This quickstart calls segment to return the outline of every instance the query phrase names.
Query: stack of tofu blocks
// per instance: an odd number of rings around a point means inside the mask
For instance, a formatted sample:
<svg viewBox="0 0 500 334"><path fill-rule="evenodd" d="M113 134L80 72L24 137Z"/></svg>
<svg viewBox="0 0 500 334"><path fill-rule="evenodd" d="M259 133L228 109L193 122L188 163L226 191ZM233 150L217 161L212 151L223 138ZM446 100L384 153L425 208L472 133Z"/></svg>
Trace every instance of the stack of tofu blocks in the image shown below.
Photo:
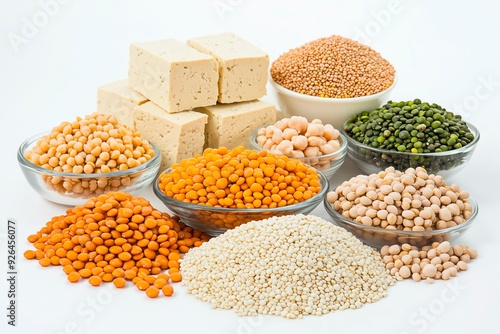
<svg viewBox="0 0 500 334"><path fill-rule="evenodd" d="M128 79L121 80L98 87L97 100L97 112L115 115L120 123L124 124L138 132L146 139L159 147L162 153L162 170L182 160L202 153L205 148L225 147L230 149L239 146L249 147L249 135L259 126L276 122L277 110L273 104L258 99L266 95L269 62L269 56L262 50L233 33L227 33L197 37L188 40L184 43L175 39L152 41L130 44Z"/></svg>

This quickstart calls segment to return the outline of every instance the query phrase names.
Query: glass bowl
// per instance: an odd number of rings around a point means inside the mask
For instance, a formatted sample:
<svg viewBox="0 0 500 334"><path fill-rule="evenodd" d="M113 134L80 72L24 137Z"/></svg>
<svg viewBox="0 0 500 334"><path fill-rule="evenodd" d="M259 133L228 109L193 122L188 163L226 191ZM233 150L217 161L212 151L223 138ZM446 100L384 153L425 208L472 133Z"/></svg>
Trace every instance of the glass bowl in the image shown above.
<svg viewBox="0 0 500 334"><path fill-rule="evenodd" d="M242 209L234 208L226 208L206 206L179 201L165 195L159 188L159 176L153 184L153 189L155 194L172 213L178 216L182 222L196 229L198 229L212 236L216 236L221 234L228 230L253 220L260 220L276 216L280 216L298 214L307 214L314 210L319 204L328 190L329 186L328 179L320 172L318 172L320 181L321 189L319 193L307 200L295 204L274 208L260 208L252 209L246 208ZM168 169L163 172L167 173L171 170Z"/></svg>
<svg viewBox="0 0 500 334"><path fill-rule="evenodd" d="M161 161L161 153L158 147L151 142L155 155L145 163L139 166L123 171L95 174L81 174L60 172L46 169L32 163L25 158L25 153L33 147L37 142L41 138L49 132L45 132L31 137L24 141L20 146L17 153L18 162L25 177L32 188L43 197L48 200L55 203L72 206L84 204L88 199L110 191L120 191L130 193L137 192L149 186L156 176L159 170Z"/></svg>
<svg viewBox="0 0 500 334"><path fill-rule="evenodd" d="M344 121L361 112L378 108L388 101L391 93L397 84L398 78L396 74L392 85L385 90L375 94L365 96L350 98L326 98L298 93L282 86L275 82L270 75L269 81L276 95L277 100L281 110L286 117L297 116L301 116L306 117L310 122L314 119L320 119L325 124L330 124L339 129L343 125Z"/></svg>
<svg viewBox="0 0 500 334"><path fill-rule="evenodd" d="M478 213L479 209L477 202L469 196L468 201L472 206L472 214L467 220L460 224L453 227L437 230L420 232L412 231L390 230L384 228L364 225L353 220L345 217L333 209L332 204L327 200L327 196L324 197L324 206L327 212L335 224L345 229L353 234L364 243L375 248L380 249L385 245L400 244L407 243L411 245L420 247L430 245L434 242L439 242L448 241L451 243L469 229L473 223Z"/></svg>
<svg viewBox="0 0 500 334"><path fill-rule="evenodd" d="M425 153L421 153L401 152L376 148L364 144L352 138L346 133L344 128L348 120L338 129L348 142L347 154L362 171L366 174L376 173L390 166L394 167L398 170L403 171L411 167L415 168L419 166L424 167L429 174L439 174L445 178L450 177L456 174L465 167L471 158L480 138L480 134L477 128L473 125L467 122L466 123L475 138L469 143L461 148L450 150L445 152Z"/></svg>
<svg viewBox="0 0 500 334"><path fill-rule="evenodd" d="M297 159L321 172L327 179L331 179L335 173L342 165L345 160L345 157L347 153L347 141L344 134L340 134L339 139L340 144L340 148L336 151L331 153L320 156L314 157L299 157L301 158L293 157ZM265 125L258 128L251 134L250 139L250 144L252 149L259 151L265 150L258 144L257 139L259 129L267 127L269 125ZM271 152L274 154L282 154L279 152Z"/></svg>

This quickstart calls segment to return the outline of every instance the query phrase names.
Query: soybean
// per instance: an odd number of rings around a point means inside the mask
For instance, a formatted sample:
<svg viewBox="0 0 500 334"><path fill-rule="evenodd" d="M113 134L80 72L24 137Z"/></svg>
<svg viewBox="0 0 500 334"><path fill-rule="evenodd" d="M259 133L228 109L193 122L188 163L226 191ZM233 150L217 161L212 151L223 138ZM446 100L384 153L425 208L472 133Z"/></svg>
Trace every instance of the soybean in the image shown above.
<svg viewBox="0 0 500 334"><path fill-rule="evenodd" d="M387 268L396 279L401 280L411 277L418 282L424 279L428 282L432 283L434 279L439 279L448 280L456 275L459 271L464 271L468 269L468 264L471 259L475 259L478 255L476 250L466 245L460 244L452 245L447 241L440 242L435 242L431 245L420 248L407 244L400 245L396 244L383 246L380 251L381 256ZM452 262L451 257L457 258L457 253L461 256L467 255L463 260ZM413 259L408 262L408 256ZM399 259L405 258L405 262Z"/></svg>
<svg viewBox="0 0 500 334"><path fill-rule="evenodd" d="M120 124L114 115L94 113L83 117L77 117L73 122L65 121L54 127L51 132L37 141L36 145L25 153L26 159L32 163L45 169L65 173L94 175L127 170L144 164L155 156L154 148L148 141L142 138L141 134L130 129L126 125ZM128 186L134 182L134 178L129 176L123 176L107 179L98 177L82 179L77 177L53 176L44 176L45 184L51 189L63 193L69 193L84 197L96 196L109 191L116 191Z"/></svg>
<svg viewBox="0 0 500 334"><path fill-rule="evenodd" d="M393 167L389 167L382 171L368 175L357 175L345 181L336 188L327 193L327 201L331 204L333 209L343 216L361 224L405 231L428 231L448 228L464 223L472 214L472 205L469 201L469 193L463 190L456 184L448 185L440 175L430 174L422 167L410 168L400 172ZM453 193L456 202L445 204L441 200L446 193ZM448 208L453 205L459 210L453 212ZM375 225L375 216L378 220ZM362 188L362 192L357 191Z"/></svg>

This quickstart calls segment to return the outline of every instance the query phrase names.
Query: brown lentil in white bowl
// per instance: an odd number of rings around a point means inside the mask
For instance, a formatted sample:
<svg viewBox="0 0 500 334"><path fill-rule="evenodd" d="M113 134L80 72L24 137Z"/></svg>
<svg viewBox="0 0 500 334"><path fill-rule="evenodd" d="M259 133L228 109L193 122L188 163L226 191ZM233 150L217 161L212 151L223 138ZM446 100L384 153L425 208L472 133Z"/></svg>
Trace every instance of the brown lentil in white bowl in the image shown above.
<svg viewBox="0 0 500 334"><path fill-rule="evenodd" d="M376 108L384 103L397 82L396 72L392 64L371 47L341 36L335 35L328 37L320 38L290 50L280 56L271 64L270 77L270 82L275 91L280 106L285 116L304 116L310 120L317 118L336 127L340 128L343 122L355 113Z"/></svg>

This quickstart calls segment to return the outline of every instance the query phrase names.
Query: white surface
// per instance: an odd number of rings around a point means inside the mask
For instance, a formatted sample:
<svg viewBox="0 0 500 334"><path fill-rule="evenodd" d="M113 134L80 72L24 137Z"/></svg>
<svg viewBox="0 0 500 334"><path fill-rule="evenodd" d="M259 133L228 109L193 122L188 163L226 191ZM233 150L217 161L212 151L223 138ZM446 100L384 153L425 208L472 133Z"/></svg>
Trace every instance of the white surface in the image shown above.
<svg viewBox="0 0 500 334"><path fill-rule="evenodd" d="M9 217L18 221L18 312L16 329L6 325L7 289L5 274L0 279L0 333L96 333L172 331L188 333L396 333L495 332L499 324L498 298L500 294L498 258L496 254L500 238L497 210L498 168L498 106L500 102L500 51L495 37L500 29L498 1L477 1L384 0L378 1L273 1L237 0L159 1L66 1L59 8L51 7L52 15L45 23L39 1L20 1L0 0L0 8L2 121L0 126L2 147L0 213L0 271L6 274L6 224ZM476 222L460 241L479 250L479 258L472 262L469 269L448 282L438 281L434 285L404 281L390 288L388 297L379 302L354 310L295 320L272 317L242 318L229 311L216 310L186 294L184 288L177 283L175 297L151 300L131 286L123 290L90 287L87 283L70 285L59 267L43 269L36 263L22 259L21 253L29 247L26 236L36 231L53 216L64 214L65 207L47 202L31 190L17 165L16 150L24 139L59 123L95 111L97 86L126 77L130 42L169 38L181 39L232 30L267 51L272 61L281 53L315 38L336 34L352 37L361 36L360 41L370 44L395 65L399 75L399 82L392 95L396 101L417 98L436 103L463 115L481 130L481 141L470 164L451 181L469 191L479 202L480 212ZM33 21L34 15L43 26L29 35L16 53L9 41L9 32L21 36L26 20ZM332 181L337 182L360 171L348 161ZM159 208L164 209L149 189L142 194ZM320 206L313 213L326 218L325 210ZM270 94L265 100L275 101Z"/></svg>

